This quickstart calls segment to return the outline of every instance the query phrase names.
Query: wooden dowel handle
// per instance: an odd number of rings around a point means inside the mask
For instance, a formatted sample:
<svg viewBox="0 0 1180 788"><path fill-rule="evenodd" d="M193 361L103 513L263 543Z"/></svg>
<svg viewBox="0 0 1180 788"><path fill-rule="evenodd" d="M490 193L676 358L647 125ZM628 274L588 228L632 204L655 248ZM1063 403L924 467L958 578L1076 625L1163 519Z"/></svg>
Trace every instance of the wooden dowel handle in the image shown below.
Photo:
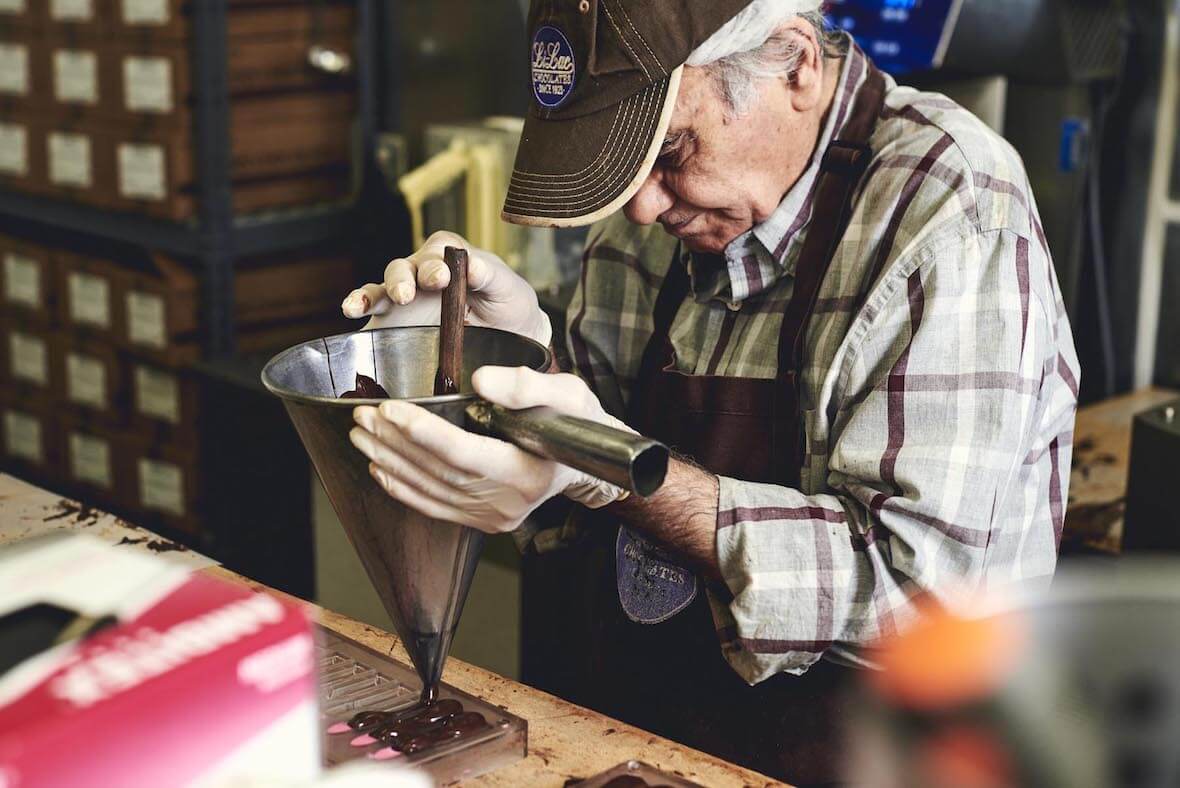
<svg viewBox="0 0 1180 788"><path fill-rule="evenodd" d="M444 258L450 274L450 283L443 292L440 323L439 366L435 381L435 395L458 394L462 371L464 324L466 315L468 254L463 248L445 247Z"/></svg>

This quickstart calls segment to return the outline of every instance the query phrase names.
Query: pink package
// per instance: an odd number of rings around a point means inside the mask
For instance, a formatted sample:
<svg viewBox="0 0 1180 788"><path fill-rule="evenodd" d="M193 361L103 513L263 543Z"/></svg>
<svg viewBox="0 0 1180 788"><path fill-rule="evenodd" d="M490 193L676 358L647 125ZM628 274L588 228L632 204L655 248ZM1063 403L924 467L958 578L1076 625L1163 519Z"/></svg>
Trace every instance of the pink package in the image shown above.
<svg viewBox="0 0 1180 788"><path fill-rule="evenodd" d="M188 570L165 560L84 537L71 536L18 545L0 552L0 653L9 669L0 676L0 788L57 785L211 785L238 780L307 780L319 774L321 761L312 626L303 609L286 601ZM32 617L65 622L58 637L45 639L43 623L27 624ZM71 629L87 629L93 634L70 640Z"/></svg>

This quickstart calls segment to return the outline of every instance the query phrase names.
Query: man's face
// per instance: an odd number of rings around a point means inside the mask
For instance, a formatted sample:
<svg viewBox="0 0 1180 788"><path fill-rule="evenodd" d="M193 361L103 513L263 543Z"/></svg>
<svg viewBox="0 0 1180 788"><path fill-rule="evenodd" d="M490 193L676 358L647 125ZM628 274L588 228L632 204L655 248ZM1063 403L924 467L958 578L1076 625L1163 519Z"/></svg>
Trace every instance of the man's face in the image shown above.
<svg viewBox="0 0 1180 788"><path fill-rule="evenodd" d="M796 80L759 79L756 96L744 116L733 117L710 76L701 69L685 68L680 92L661 154L644 184L623 209L627 219L635 224L648 225L658 221L668 233L682 240L691 251L721 253L732 240L768 218L808 165L816 145L822 112L814 112L822 92L822 78L816 80L819 70Z"/></svg>

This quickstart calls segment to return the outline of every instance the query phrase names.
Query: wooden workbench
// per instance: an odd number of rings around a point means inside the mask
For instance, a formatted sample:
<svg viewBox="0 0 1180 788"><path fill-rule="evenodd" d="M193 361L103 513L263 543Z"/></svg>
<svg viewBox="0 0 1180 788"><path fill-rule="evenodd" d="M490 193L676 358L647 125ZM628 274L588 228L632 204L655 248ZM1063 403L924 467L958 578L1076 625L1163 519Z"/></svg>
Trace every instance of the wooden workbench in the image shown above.
<svg viewBox="0 0 1180 788"><path fill-rule="evenodd" d="M1074 454L1069 500L1062 548L1063 553L1092 552L1115 555L1121 552L1122 537L1132 426L1134 415L1180 398L1180 393L1161 389L1146 389L1080 409L1077 418L1074 441Z"/></svg>
<svg viewBox="0 0 1180 788"><path fill-rule="evenodd" d="M707 786L772 786L780 783L531 688L452 658L448 661L443 677L444 682L528 720L528 758L463 784L483 786L538 786L556 788L571 780L592 776L633 758ZM93 508L82 506L0 473L0 545L55 530L81 530L126 549L146 551L264 591L274 591L216 565L212 561ZM312 605L323 626L408 664L408 657L394 635Z"/></svg>

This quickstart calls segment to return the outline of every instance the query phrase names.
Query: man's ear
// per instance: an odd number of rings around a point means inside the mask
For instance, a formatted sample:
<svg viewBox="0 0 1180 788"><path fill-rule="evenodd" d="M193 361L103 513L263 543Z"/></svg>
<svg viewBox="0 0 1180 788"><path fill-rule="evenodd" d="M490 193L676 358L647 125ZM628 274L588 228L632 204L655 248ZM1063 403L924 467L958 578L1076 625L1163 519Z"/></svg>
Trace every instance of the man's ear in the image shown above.
<svg viewBox="0 0 1180 788"><path fill-rule="evenodd" d="M823 70L824 66L821 42L813 25L800 16L783 25L779 35L783 35L794 47L798 47L799 61L789 79L792 107L799 112L807 112L814 109L822 100L823 92Z"/></svg>

